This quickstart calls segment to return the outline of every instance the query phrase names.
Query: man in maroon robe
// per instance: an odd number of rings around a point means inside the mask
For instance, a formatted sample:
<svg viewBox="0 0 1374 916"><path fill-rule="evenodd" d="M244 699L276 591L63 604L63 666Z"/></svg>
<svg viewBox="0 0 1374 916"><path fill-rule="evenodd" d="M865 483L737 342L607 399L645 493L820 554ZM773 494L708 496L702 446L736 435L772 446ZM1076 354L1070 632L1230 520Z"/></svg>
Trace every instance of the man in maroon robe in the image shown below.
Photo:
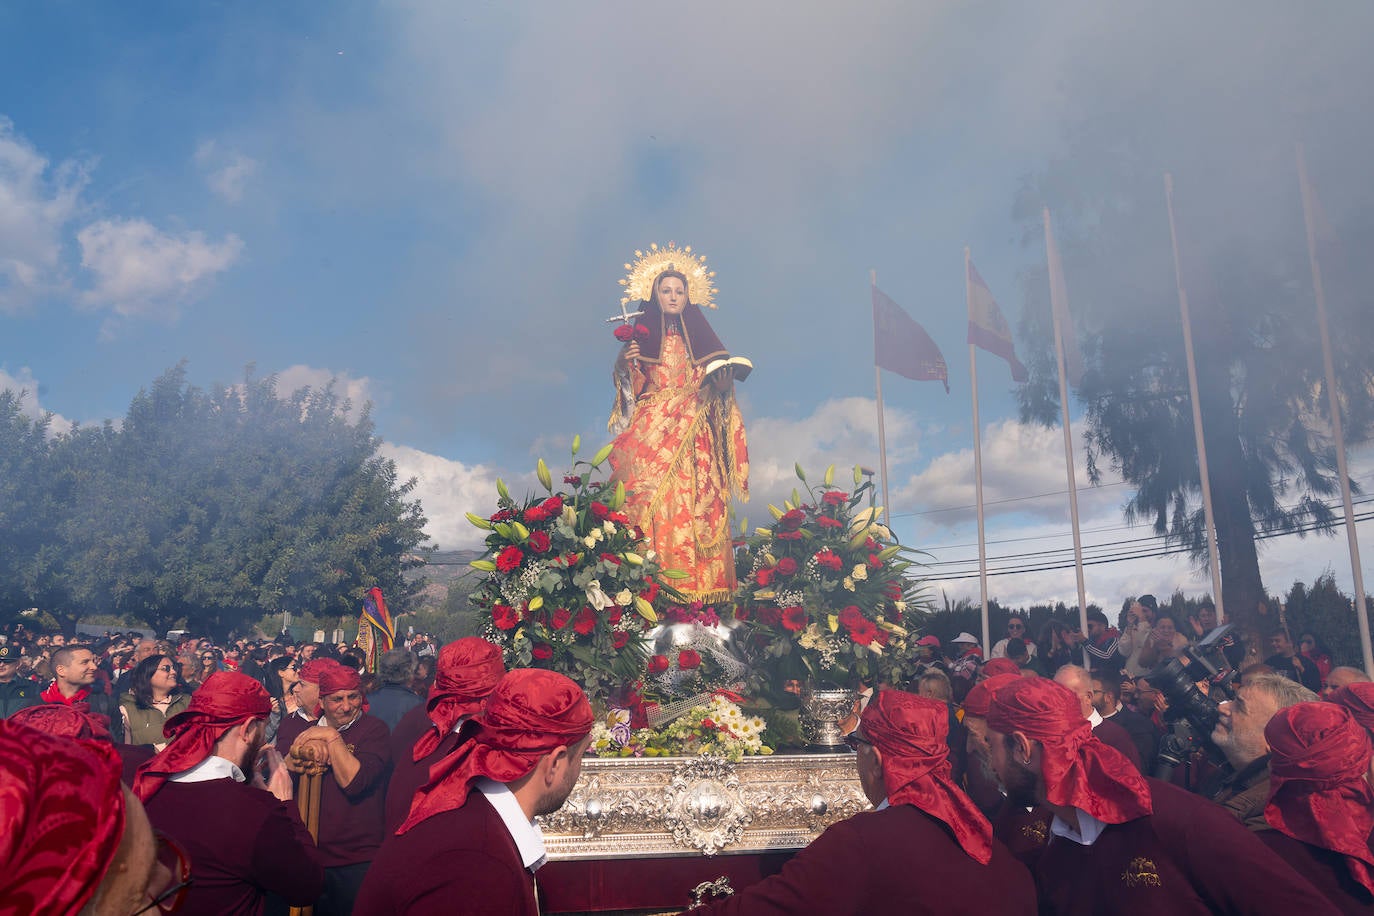
<svg viewBox="0 0 1374 916"><path fill-rule="evenodd" d="M391 752L394 766L386 798L386 833L392 834L408 816L413 795L428 782L430 766L457 750L462 728L482 707L505 671L501 650L485 639L467 636L444 646L439 653L435 680L429 691L427 704L408 710L391 733Z"/></svg>
<svg viewBox="0 0 1374 916"><path fill-rule="evenodd" d="M1273 829L1258 834L1261 840L1310 881L1343 913L1374 913L1374 846L1370 846L1374 823L1374 790L1367 779L1373 754L1369 735L1347 708L1333 703L1307 702L1276 712L1264 729L1270 749L1271 795L1264 815Z"/></svg>
<svg viewBox="0 0 1374 916"><path fill-rule="evenodd" d="M330 662L320 670L318 680L322 718L296 736L291 749L293 755L309 746L316 760L326 763L329 769L321 779L318 845L325 868L324 892L314 905L316 916L346 916L352 912L357 893L384 836L384 807L391 760L388 726L364 711L365 698L357 670Z"/></svg>
<svg viewBox="0 0 1374 916"><path fill-rule="evenodd" d="M724 899L692 911L701 914L826 914L830 916L881 914L1034 914L1035 887L1027 871L992 834L992 827L970 799L951 779L947 743L948 717L946 704L889 688L877 692L848 741L856 750L859 779L875 810L855 815L831 826L783 867L781 872ZM939 880L913 884L912 867Z"/></svg>
<svg viewBox="0 0 1374 916"><path fill-rule="evenodd" d="M534 873L545 861L543 838L533 818L560 809L577 780L595 719L583 690L565 676L543 669L518 669L505 674L492 693L484 711L476 717L476 734L431 769L431 781L416 795L409 817L381 847L357 900L356 916L391 914L476 916L538 916Z"/></svg>
<svg viewBox="0 0 1374 916"><path fill-rule="evenodd" d="M1119 724L1106 720L1096 708L1093 701L1095 694L1091 675L1083 667L1069 664L1061 667L1054 673L1054 681L1068 688L1078 699L1083 716L1088 719L1092 728L1092 734L1108 746L1122 753L1138 770L1144 773L1143 763L1136 745L1131 735Z"/></svg>
<svg viewBox="0 0 1374 916"><path fill-rule="evenodd" d="M171 739L165 748L140 768L134 786L155 828L182 844L194 863L194 882L188 892L186 905L191 912L255 916L262 913L269 893L293 906L309 905L322 891L324 873L316 846L296 812L289 775L279 758L271 759L266 780L255 765L265 742L267 716L271 713L270 696L257 680L236 672L215 672L193 695L189 708L167 721L166 735Z"/></svg>
<svg viewBox="0 0 1374 916"><path fill-rule="evenodd" d="M1069 916L1080 914L1221 914L1300 913L1329 915L1337 912L1310 884L1220 807L1158 780L1144 778L1126 758L1094 737L1074 695L1062 686L1046 679L1027 679L1004 685L993 697L988 716L988 739L993 766L1008 792L1028 791L1053 812L1050 842L1034 868L1041 912Z"/></svg>

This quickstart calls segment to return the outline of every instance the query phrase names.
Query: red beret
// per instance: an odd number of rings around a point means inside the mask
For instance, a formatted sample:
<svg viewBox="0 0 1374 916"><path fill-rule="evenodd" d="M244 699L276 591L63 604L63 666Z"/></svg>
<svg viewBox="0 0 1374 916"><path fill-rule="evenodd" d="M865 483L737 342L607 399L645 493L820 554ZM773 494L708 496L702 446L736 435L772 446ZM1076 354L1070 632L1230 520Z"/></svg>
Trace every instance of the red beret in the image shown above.
<svg viewBox="0 0 1374 916"><path fill-rule="evenodd" d="M77 914L90 901L117 852L126 825L125 799L120 781L121 764L111 744L55 736L10 721L0 720L0 826L0 910L8 914Z"/></svg>
<svg viewBox="0 0 1374 916"><path fill-rule="evenodd" d="M949 707L944 703L896 690L879 690L863 712L861 723L863 734L881 752L884 781L889 805L910 804L947 825L962 848L979 863L986 865L991 857L992 827L969 798L952 780L947 740Z"/></svg>

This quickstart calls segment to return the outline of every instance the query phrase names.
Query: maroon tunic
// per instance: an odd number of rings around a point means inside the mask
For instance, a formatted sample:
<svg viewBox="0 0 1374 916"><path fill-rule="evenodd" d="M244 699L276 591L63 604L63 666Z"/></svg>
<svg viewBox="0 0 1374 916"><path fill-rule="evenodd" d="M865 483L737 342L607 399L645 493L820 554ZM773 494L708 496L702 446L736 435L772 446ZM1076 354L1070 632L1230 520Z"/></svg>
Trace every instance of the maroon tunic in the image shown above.
<svg viewBox="0 0 1374 916"><path fill-rule="evenodd" d="M503 821L479 790L473 789L463 807L428 817L401 836L389 835L373 861L354 906L354 916L384 916L388 914L426 916L538 916L533 876L522 864L519 852Z"/></svg>
<svg viewBox="0 0 1374 916"><path fill-rule="evenodd" d="M1256 833L1259 839L1314 885L1343 914L1374 914L1374 895L1354 878L1343 855L1292 838L1277 830L1269 829Z"/></svg>
<svg viewBox="0 0 1374 916"><path fill-rule="evenodd" d="M413 748L419 737L434 726L428 717L426 708L422 705L409 710L391 733L391 749L393 768L387 792L385 814L385 832L389 837L407 818L414 794L428 782L430 766L456 749L465 738L453 733L444 736L435 751L418 762L413 759Z"/></svg>
<svg viewBox="0 0 1374 916"><path fill-rule="evenodd" d="M1093 729L1092 734L1106 745L1115 749L1127 757L1137 770L1148 776L1144 771L1138 747L1128 731L1117 723L1105 719Z"/></svg>
<svg viewBox="0 0 1374 916"><path fill-rule="evenodd" d="M319 846L323 863L327 868L370 862L383 841L384 832L384 803L391 759L388 727L380 720L365 713L340 735L360 762L360 769L346 788L340 786L332 770L322 778L319 829Z"/></svg>
<svg viewBox="0 0 1374 916"><path fill-rule="evenodd" d="M999 840L993 839L990 864L981 865L962 850L946 825L907 803L879 811L864 812L832 825L784 866L781 872L730 896L690 912L700 914L799 914L874 916L878 914L966 914L970 916L1034 914L1035 894L1032 877Z"/></svg>
<svg viewBox="0 0 1374 916"><path fill-rule="evenodd" d="M1028 809L1005 798L1002 805L991 819L995 837L1003 843L1017 860L1033 870L1040 856L1046 848L1050 837L1050 825L1053 815L1048 809L1038 806Z"/></svg>
<svg viewBox="0 0 1374 916"><path fill-rule="evenodd" d="M266 791L227 778L191 783L166 782L144 806L153 827L176 840L191 855L193 880L182 912L213 914L262 914L267 893L279 894L289 905L309 905L322 892L324 873L317 848L298 816L295 803L282 802Z"/></svg>
<svg viewBox="0 0 1374 916"><path fill-rule="evenodd" d="M116 744L115 748L121 759L122 767L122 780L126 786L132 787L138 769L142 764L156 755L156 751L150 746L142 745Z"/></svg>
<svg viewBox="0 0 1374 916"><path fill-rule="evenodd" d="M1172 916L1220 914L1301 913L1305 916L1329 916L1337 912L1318 891L1221 807L1159 780L1149 779L1154 814L1107 827L1091 847L1054 835L1034 869L1042 914L1061 916L1108 913L1118 916Z"/></svg>
<svg viewBox="0 0 1374 916"><path fill-rule="evenodd" d="M308 728L317 723L318 719L305 719L293 712L280 721L275 741L275 747L282 756L286 757L292 745L297 737Z"/></svg>

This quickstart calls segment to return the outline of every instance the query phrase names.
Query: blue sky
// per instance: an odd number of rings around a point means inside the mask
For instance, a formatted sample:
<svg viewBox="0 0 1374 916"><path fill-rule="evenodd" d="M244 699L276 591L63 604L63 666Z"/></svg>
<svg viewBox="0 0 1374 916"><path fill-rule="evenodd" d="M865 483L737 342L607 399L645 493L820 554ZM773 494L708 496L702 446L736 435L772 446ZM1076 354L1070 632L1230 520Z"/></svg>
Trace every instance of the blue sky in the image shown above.
<svg viewBox="0 0 1374 916"><path fill-rule="evenodd" d="M952 389L885 376L890 463L898 533L944 559L976 555L970 512L973 497L962 255L965 244L1014 326L1020 310L1020 273L1043 256L1011 213L1022 180L1056 158L1083 119L1123 112L1157 128L1158 171L1175 170L1183 187L1214 180L1203 145L1313 141L1317 171L1367 178L1370 132L1349 127L1374 85L1359 42L1374 23L1364 5L1221 4L1203 13L1178 0L1136 10L1067 1L944 3L481 4L477 3L35 3L0 6L0 383L30 389L29 409L55 411L61 423L119 417L138 388L183 358L195 383L234 382L250 362L288 387L337 378L372 414L402 472L417 475L435 539L446 548L474 543L461 512L489 504L495 476L526 482L539 455L556 467L573 435L603 440L614 345L602 320L616 309L623 261L652 241L690 244L707 254L721 290L712 321L726 344L759 367L739 391L752 442L756 520L791 486L791 466L877 464L867 272L933 334L950 364ZM1063 496L1024 499L1065 489L1059 432L1020 426L1006 368L988 355L979 360L988 500L1002 500L989 520L990 553L1019 551L1020 537L1068 545ZM1124 594L1206 589L1185 561L1096 566L1089 574L1089 597L1112 605ZM1272 549L1265 565L1271 589L1330 567L1349 581L1343 538ZM1073 597L1072 570L995 579L991 593L1011 602ZM1087 541L1121 539L1121 486L1083 496ZM1244 174L1231 183L1247 195L1292 175ZM944 583L951 598L977 595L976 580Z"/></svg>

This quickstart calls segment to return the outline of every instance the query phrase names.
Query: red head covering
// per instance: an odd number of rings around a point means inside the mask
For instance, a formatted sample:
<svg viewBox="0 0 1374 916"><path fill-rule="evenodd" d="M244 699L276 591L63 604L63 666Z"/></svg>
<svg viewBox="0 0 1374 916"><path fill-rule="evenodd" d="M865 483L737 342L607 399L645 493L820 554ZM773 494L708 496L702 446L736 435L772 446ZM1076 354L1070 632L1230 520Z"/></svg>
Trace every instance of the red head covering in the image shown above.
<svg viewBox="0 0 1374 916"><path fill-rule="evenodd" d="M418 761L434 752L444 737L451 732L460 719L478 713L506 670L501 649L488 641L477 637L466 637L443 646L438 657L435 680L429 692L427 707L428 717L434 725L419 737L413 748L413 760Z"/></svg>
<svg viewBox="0 0 1374 916"><path fill-rule="evenodd" d="M227 671L212 673L194 693L187 709L167 720L163 734L171 740L163 750L138 768L133 787L134 794L146 802L162 785L168 776L188 770L204 761L211 753L217 741L230 729L252 719L267 718L271 714L270 696L260 683L247 675Z"/></svg>
<svg viewBox="0 0 1374 916"><path fill-rule="evenodd" d="M1270 797L1264 816L1271 826L1299 841L1344 855L1353 878L1374 893L1374 854L1369 847L1369 836L1374 826L1374 790L1365 778L1373 754L1369 734L1346 708L1332 703L1306 702L1278 711L1265 727L1265 737L1270 746Z"/></svg>
<svg viewBox="0 0 1374 916"><path fill-rule="evenodd" d="M120 761L110 744L54 736L10 721L0 720L0 863L0 915L17 916L32 914L76 914L90 901L117 851L125 827L125 802L120 781Z"/></svg>
<svg viewBox="0 0 1374 916"><path fill-rule="evenodd" d="M1020 679L1022 675L1018 674L997 674L975 684L969 691L965 698L963 706L966 716L972 716L986 719L993 696L998 689L1015 680Z"/></svg>
<svg viewBox="0 0 1374 916"><path fill-rule="evenodd" d="M433 815L463 807L474 780L482 776L504 783L514 782L533 771L541 757L559 747L575 745L590 733L594 720L590 705L581 687L563 675L543 669L515 669L504 676L493 691L482 714L476 720L480 726L472 739L430 768L430 782L415 794L408 818L397 831L398 836Z"/></svg>
<svg viewBox="0 0 1374 916"><path fill-rule="evenodd" d="M9 717L10 722L23 725L56 736L114 743L108 728L109 720L105 716L58 704L41 704L19 710Z"/></svg>
<svg viewBox="0 0 1374 916"><path fill-rule="evenodd" d="M1333 692L1329 699L1349 710L1356 722L1369 731L1374 731L1374 682L1355 682Z"/></svg>
<svg viewBox="0 0 1374 916"><path fill-rule="evenodd" d="M338 691L355 690L360 689L361 678L358 672L354 669L336 662L332 662L320 670L318 677L318 684L321 697L327 696Z"/></svg>
<svg viewBox="0 0 1374 916"><path fill-rule="evenodd" d="M991 729L1004 735L1017 731L1042 744L1041 768L1048 799L1052 804L1075 807L1108 824L1122 823L1152 813L1152 802L1147 781L1124 755L1094 737L1089 721L1083 716L1078 698L1064 686L1045 678L1019 678L996 690L987 717Z"/></svg>
<svg viewBox="0 0 1374 916"><path fill-rule="evenodd" d="M948 756L948 705L897 690L879 690L863 712L861 723L862 732L882 754L883 777L890 805L910 804L947 825L962 848L979 863L986 865L991 857L992 826L965 793L953 783Z"/></svg>
<svg viewBox="0 0 1374 916"><path fill-rule="evenodd" d="M998 675L1009 674L1020 676L1021 670L1013 660L1006 658L993 658L984 664L981 670L981 675L985 679Z"/></svg>
<svg viewBox="0 0 1374 916"><path fill-rule="evenodd" d="M331 658L325 657L321 658L312 658L299 667L298 672L299 679L315 685L319 684L321 674L331 666L338 666L338 662Z"/></svg>

